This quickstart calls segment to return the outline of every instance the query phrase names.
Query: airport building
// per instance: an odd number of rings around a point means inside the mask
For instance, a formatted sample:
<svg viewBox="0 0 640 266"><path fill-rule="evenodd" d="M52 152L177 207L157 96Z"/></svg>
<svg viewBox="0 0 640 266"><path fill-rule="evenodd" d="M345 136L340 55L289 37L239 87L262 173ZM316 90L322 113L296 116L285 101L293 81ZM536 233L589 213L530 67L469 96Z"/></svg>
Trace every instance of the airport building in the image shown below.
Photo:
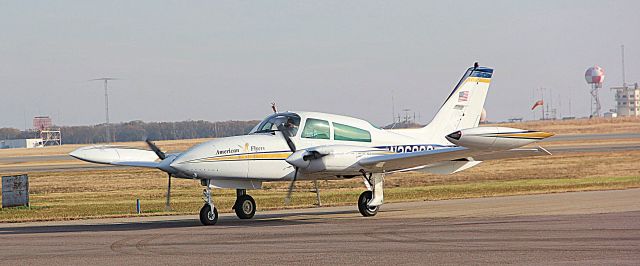
<svg viewBox="0 0 640 266"><path fill-rule="evenodd" d="M616 111L618 116L640 116L640 88L637 82L633 86L627 85L620 87L612 87L611 90L615 90Z"/></svg>
<svg viewBox="0 0 640 266"><path fill-rule="evenodd" d="M32 148L43 147L44 145L43 139L39 138L35 138L37 139L18 139L0 140L0 149L22 148Z"/></svg>

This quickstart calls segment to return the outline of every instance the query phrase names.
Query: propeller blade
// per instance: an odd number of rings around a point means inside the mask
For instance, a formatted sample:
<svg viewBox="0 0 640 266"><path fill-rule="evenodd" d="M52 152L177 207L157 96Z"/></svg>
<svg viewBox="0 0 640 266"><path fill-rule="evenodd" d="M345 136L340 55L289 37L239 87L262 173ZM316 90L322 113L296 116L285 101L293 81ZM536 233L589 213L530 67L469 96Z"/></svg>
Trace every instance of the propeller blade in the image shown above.
<svg viewBox="0 0 640 266"><path fill-rule="evenodd" d="M277 127L278 129L282 134L282 135L286 142L292 152L295 152L296 150L295 144L294 144L289 135L289 131L282 125L278 125Z"/></svg>
<svg viewBox="0 0 640 266"><path fill-rule="evenodd" d="M298 168L296 167L295 166L295 171L294 176L291 183L290 184L288 190L287 195L285 199L285 204L290 204L291 200L291 198L295 182L296 182L298 172Z"/></svg>
<svg viewBox="0 0 640 266"><path fill-rule="evenodd" d="M170 174L168 174L168 184L166 197L166 201L165 210L167 211L171 211L170 201L171 195L171 181L172 175Z"/></svg>
<svg viewBox="0 0 640 266"><path fill-rule="evenodd" d="M162 160L164 160L166 157L165 153L162 152L153 142L148 139L145 140L145 141L151 150Z"/></svg>
<svg viewBox="0 0 640 266"><path fill-rule="evenodd" d="M292 140L291 141L291 137L289 134L290 132L283 125L279 125L277 126L278 130L282 133L282 135L291 151L294 153L296 152L296 147ZM293 190L297 178L298 172L298 167L294 166L295 172L294 171L294 176L288 190L287 195L285 199L285 204L289 204L290 203Z"/></svg>

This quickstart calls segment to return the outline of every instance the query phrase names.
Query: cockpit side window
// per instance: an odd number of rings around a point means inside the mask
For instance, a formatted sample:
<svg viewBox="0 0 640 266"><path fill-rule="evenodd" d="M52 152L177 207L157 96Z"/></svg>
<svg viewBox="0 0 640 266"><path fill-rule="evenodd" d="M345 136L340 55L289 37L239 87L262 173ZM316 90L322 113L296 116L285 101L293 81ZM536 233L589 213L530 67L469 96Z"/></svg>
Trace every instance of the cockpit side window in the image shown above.
<svg viewBox="0 0 640 266"><path fill-rule="evenodd" d="M330 129L328 121L310 118L306 120L305 126L302 132L301 136L302 138L321 139L330 139Z"/></svg>
<svg viewBox="0 0 640 266"><path fill-rule="evenodd" d="M362 129L338 123L333 123L334 131L334 140L352 141L365 142L371 142L371 136L370 132Z"/></svg>
<svg viewBox="0 0 640 266"><path fill-rule="evenodd" d="M291 136L295 136L298 130L301 118L297 114L288 113L284 114L275 114L268 117L264 120L249 133L265 133L277 131L281 128L288 131Z"/></svg>

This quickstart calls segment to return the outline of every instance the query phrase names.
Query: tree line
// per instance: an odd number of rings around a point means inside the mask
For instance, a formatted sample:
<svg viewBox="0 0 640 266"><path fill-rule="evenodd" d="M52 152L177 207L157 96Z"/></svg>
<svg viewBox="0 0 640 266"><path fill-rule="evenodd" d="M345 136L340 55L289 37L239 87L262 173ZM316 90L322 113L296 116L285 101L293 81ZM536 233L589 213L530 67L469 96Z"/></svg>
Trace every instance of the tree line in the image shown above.
<svg viewBox="0 0 640 266"><path fill-rule="evenodd" d="M115 124L111 124L110 127L112 142L117 142L140 141L147 139L154 140L167 140L224 137L247 134L253 127L259 123L259 120L245 121L231 121L213 122L201 120L195 121L167 122L145 122L138 120ZM65 126L59 127L62 135L62 140L64 144L80 144L103 143L107 141L106 132L106 124L89 126ZM0 139L10 139L39 138L38 131L23 131L13 128L0 128Z"/></svg>

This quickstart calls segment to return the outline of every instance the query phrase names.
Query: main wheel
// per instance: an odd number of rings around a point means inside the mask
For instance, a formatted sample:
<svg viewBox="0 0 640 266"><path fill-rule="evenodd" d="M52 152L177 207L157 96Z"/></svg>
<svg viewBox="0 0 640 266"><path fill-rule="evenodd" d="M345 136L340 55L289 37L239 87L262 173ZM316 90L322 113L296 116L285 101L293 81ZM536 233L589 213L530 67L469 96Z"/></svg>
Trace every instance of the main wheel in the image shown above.
<svg viewBox="0 0 640 266"><path fill-rule="evenodd" d="M248 219L252 218L255 214L256 210L256 204L254 200L251 196L245 194L238 197L235 203L234 208L236 215L241 219Z"/></svg>
<svg viewBox="0 0 640 266"><path fill-rule="evenodd" d="M218 219L218 213L216 208L214 207L212 211L210 204L203 204L205 205L201 208L199 217L202 224L205 225L215 225Z"/></svg>
<svg viewBox="0 0 640 266"><path fill-rule="evenodd" d="M378 210L378 206L372 207L367 205L371 200L373 196L372 191L365 191L359 196L358 203L358 208L361 214L365 217L375 216L377 214Z"/></svg>

